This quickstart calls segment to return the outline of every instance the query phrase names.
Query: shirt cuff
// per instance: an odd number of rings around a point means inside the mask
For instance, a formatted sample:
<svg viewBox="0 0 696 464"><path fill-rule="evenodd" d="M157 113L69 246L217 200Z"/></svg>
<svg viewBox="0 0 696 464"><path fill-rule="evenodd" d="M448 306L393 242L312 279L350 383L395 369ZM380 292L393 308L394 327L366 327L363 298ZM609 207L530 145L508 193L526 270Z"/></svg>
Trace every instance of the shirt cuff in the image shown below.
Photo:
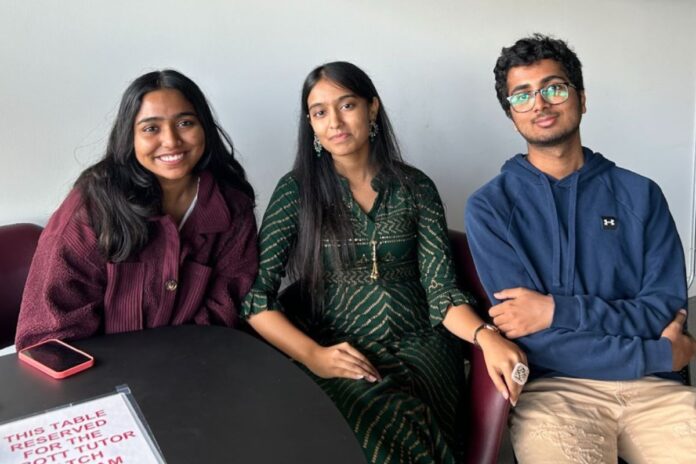
<svg viewBox="0 0 696 464"><path fill-rule="evenodd" d="M275 297L269 296L267 293L251 290L247 295L244 300L241 308L240 315L242 318L247 319L253 315L260 313L267 310L279 310L284 313L284 310L280 302Z"/></svg>
<svg viewBox="0 0 696 464"><path fill-rule="evenodd" d="M456 288L452 288L443 292L438 292L438 295L429 298L430 318L431 326L434 327L442 323L449 308L453 306L458 306L463 304L476 305L476 300L471 294L462 292Z"/></svg>
<svg viewBox="0 0 696 464"><path fill-rule="evenodd" d="M567 296L553 295L554 305L555 305L551 328L562 328L572 330L577 330L580 325L580 307L578 299L574 296Z"/></svg>
<svg viewBox="0 0 696 464"><path fill-rule="evenodd" d="M644 340L643 345L643 349L645 358L645 371L642 375L649 375L659 373L667 373L672 372L672 350L671 341L665 337L662 337L657 340Z"/></svg>

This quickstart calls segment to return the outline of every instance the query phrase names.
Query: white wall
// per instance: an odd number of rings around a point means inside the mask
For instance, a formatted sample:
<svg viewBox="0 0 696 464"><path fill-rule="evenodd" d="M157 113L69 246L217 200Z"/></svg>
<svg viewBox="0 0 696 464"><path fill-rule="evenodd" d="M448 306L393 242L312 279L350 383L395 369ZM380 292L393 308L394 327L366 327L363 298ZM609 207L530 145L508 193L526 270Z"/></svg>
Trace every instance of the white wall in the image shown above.
<svg viewBox="0 0 696 464"><path fill-rule="evenodd" d="M494 99L492 68L501 48L536 30L569 40L584 64L588 112L581 127L584 143L626 167L647 175L661 184L668 199L691 264L692 256L696 86L696 2L687 0L485 1L440 0L428 2L409 0L199 1L0 0L0 186L0 224L24 221L44 223L62 199L79 172L99 157L122 91L133 78L148 70L171 66L189 75L204 89L234 141L258 195L260 217L277 179L289 169L293 157L301 81L315 65L338 58L355 62L372 76L394 123L408 161L427 172L440 187L452 228L462 229L462 212L467 196L496 173L504 160L525 147Z"/></svg>

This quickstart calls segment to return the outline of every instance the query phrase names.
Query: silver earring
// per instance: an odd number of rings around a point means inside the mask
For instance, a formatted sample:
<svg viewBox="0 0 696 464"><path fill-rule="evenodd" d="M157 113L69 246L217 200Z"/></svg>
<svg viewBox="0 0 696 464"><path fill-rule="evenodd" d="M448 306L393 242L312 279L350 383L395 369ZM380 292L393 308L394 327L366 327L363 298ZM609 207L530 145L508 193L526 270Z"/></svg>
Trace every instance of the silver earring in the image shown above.
<svg viewBox="0 0 696 464"><path fill-rule="evenodd" d="M369 126L369 138L371 142L373 142L377 135L379 131L379 127L376 122L375 120L371 120Z"/></svg>
<svg viewBox="0 0 696 464"><path fill-rule="evenodd" d="M321 157L322 152L322 148L323 148L316 134L314 134L313 143L313 147L317 157Z"/></svg>

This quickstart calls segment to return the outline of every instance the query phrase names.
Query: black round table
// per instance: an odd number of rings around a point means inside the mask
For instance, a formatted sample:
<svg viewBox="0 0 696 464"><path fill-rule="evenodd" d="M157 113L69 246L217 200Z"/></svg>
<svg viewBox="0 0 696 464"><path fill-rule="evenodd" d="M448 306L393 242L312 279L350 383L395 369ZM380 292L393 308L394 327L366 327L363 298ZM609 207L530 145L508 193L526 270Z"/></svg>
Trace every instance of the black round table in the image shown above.
<svg viewBox="0 0 696 464"><path fill-rule="evenodd" d="M115 391L115 387L124 384L129 386L168 464L215 463L260 463L347 464L366 463L362 451L347 423L328 397L300 368L265 343L237 330L218 327L180 326L96 337L71 343L95 357L95 366L70 378L55 380L19 361L16 355L0 357L0 422Z"/></svg>

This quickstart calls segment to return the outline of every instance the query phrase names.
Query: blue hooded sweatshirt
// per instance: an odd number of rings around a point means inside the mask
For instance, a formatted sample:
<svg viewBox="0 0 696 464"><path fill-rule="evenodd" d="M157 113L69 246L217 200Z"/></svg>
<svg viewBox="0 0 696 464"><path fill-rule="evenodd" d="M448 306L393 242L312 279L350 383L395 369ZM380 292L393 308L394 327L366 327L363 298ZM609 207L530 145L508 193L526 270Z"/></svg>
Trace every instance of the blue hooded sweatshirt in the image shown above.
<svg viewBox="0 0 696 464"><path fill-rule="evenodd" d="M500 174L472 195L467 204L465 219L469 242L479 276L492 303L499 303L492 293L505 289L523 287L554 296L555 308L551 327L516 340L527 354L533 377L563 376L602 380L628 380L654 374L678 380L678 374L672 372L671 343L660 334L680 308L686 308L686 281L683 249L665 199L657 184L646 178L616 166L600 154L583 147L585 162L581 169L559 180L539 171L520 153L505 163Z"/></svg>

